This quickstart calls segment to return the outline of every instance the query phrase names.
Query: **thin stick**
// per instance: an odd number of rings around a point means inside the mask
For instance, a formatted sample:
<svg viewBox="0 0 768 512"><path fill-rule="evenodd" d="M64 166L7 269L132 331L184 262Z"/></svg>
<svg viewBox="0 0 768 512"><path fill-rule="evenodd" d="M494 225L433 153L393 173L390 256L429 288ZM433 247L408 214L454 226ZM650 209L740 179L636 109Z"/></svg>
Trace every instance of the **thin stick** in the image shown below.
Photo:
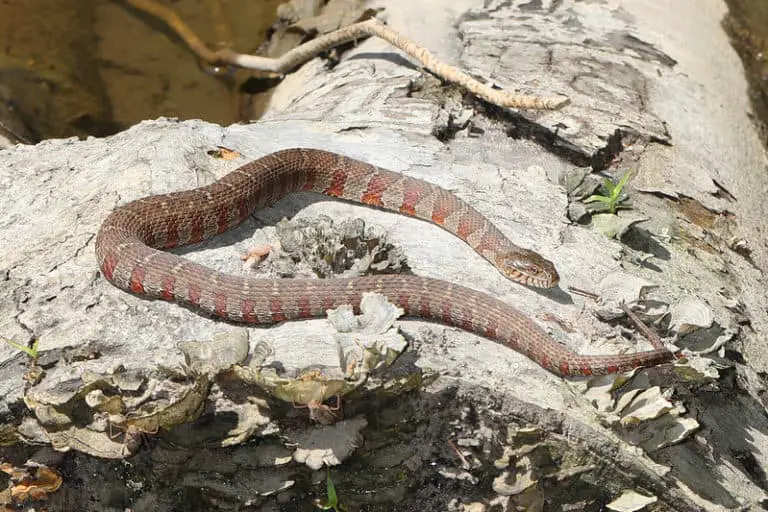
<svg viewBox="0 0 768 512"><path fill-rule="evenodd" d="M619 305L619 306L638 330L651 344L656 349L666 349L662 341L657 334L650 329L623 301ZM596 301L599 299L599 295L575 287L569 286L568 288L570 292L590 298Z"/></svg>
<svg viewBox="0 0 768 512"><path fill-rule="evenodd" d="M572 286L568 286L568 290L572 293L586 297L596 301L599 299L599 295L595 294L595 293L584 290Z"/></svg>
<svg viewBox="0 0 768 512"><path fill-rule="evenodd" d="M647 339L655 349L664 349L666 348L661 340L656 333L651 330L624 302L620 302L620 307L629 318L635 326Z"/></svg>
<svg viewBox="0 0 768 512"><path fill-rule="evenodd" d="M212 64L219 62L218 52L213 52L199 39L195 33L176 13L173 9L166 7L151 0L124 0L127 4L165 22L190 48L200 59Z"/></svg>
<svg viewBox="0 0 768 512"><path fill-rule="evenodd" d="M375 36L385 40L419 62L424 68L446 81L458 84L473 94L497 106L507 108L540 109L559 109L571 102L566 96L557 97L544 97L514 94L495 89L473 78L463 71L440 61L426 49L390 29L374 18L349 25L330 33L318 37L295 48L278 58L270 58L238 53L228 48L213 52L208 48L172 9L158 4L153 0L124 0L128 4L165 22L189 47L202 60L213 65L232 65L244 68L283 74L329 49L345 43L370 36Z"/></svg>

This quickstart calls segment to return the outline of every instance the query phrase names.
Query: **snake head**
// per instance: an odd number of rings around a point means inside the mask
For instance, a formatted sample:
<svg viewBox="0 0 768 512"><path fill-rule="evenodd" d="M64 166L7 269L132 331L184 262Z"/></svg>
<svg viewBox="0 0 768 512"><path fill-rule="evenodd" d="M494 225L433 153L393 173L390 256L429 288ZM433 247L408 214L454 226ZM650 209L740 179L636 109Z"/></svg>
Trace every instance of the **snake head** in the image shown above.
<svg viewBox="0 0 768 512"><path fill-rule="evenodd" d="M501 256L498 261L498 267L506 277L514 281L527 285L542 288L551 288L557 285L559 281L559 276L553 263L543 258L537 254L531 251L516 251Z"/></svg>

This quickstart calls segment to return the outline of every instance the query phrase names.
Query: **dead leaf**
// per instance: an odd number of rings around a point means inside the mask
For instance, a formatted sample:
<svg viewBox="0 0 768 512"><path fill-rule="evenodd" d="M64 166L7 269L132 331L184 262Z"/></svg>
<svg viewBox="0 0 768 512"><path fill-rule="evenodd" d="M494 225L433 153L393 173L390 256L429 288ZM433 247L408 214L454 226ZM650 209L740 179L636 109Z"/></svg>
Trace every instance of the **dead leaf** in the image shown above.
<svg viewBox="0 0 768 512"><path fill-rule="evenodd" d="M215 158L219 158L228 161L233 160L242 156L239 152L222 146L217 146L217 149L208 151L207 154Z"/></svg>

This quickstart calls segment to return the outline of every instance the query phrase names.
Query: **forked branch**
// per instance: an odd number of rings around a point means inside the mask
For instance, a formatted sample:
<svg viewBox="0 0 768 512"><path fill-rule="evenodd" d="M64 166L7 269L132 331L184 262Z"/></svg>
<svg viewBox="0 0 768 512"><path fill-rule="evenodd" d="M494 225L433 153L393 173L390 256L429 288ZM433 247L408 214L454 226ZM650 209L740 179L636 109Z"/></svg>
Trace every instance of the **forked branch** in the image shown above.
<svg viewBox="0 0 768 512"><path fill-rule="evenodd" d="M179 36L200 59L212 65L229 65L249 69L284 74L327 50L347 42L371 36L375 36L385 40L417 61L427 70L446 81L457 84L473 94L495 105L506 108L539 109L557 109L566 105L571 101L566 96L548 97L514 94L493 88L479 81L457 68L440 61L426 49L399 34L373 18L346 26L327 34L322 35L291 50L278 58L271 58L239 53L231 49L224 49L216 51L209 49L172 9L161 5L152 0L124 0L130 5L162 20Z"/></svg>

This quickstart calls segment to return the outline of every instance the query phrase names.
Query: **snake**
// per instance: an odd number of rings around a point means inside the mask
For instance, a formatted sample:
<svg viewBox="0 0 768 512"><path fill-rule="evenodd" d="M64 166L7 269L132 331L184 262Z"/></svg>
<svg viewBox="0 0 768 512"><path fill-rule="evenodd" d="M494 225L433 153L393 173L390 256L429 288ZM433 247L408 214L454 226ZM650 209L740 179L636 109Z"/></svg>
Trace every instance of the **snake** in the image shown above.
<svg viewBox="0 0 768 512"><path fill-rule="evenodd" d="M358 313L364 292L377 292L404 310L404 315L450 326L482 336L527 356L546 370L563 377L612 374L671 361L674 355L656 342L653 350L611 355L579 355L548 335L544 329L520 311L500 299L468 287L438 279L410 274L382 274L343 278L261 278L220 272L167 251L172 248L197 243L237 227L254 212L267 207L290 193L306 191L395 212L437 224L465 242L510 280L534 288L555 288L560 280L554 264L534 251L517 246L476 209L455 194L439 186L336 153L318 149L294 148L274 152L238 167L215 182L193 189L145 197L115 207L102 223L95 241L96 258L103 277L117 288L144 298L170 301L208 317L233 323L265 326L293 320L324 317L329 309L348 304Z"/></svg>

